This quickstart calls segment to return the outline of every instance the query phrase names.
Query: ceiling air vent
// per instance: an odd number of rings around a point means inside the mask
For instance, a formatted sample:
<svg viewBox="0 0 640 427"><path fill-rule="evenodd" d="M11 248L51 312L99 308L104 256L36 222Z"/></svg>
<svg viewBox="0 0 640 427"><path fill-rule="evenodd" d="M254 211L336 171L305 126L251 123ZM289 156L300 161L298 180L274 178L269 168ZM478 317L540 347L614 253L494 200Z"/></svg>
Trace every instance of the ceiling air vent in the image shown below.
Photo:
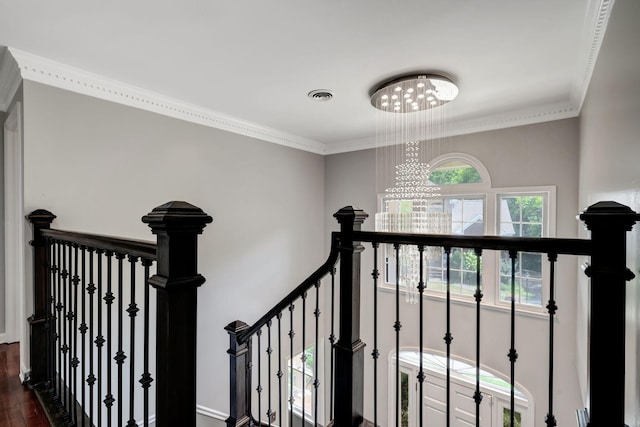
<svg viewBox="0 0 640 427"><path fill-rule="evenodd" d="M317 101L322 102L327 101L333 98L333 94L331 91L324 89L317 89L319 90L314 90L308 93L308 97L315 101Z"/></svg>

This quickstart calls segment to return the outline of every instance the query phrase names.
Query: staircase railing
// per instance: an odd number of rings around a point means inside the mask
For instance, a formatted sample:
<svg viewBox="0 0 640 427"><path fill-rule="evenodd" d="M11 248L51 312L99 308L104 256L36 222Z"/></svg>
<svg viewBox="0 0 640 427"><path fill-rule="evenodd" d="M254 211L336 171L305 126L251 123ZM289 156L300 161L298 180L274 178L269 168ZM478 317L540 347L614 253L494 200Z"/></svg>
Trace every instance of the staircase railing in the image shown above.
<svg viewBox="0 0 640 427"><path fill-rule="evenodd" d="M200 209L184 202L170 202L156 208L142 219L157 237L155 243L50 229L56 216L45 210L37 210L26 216L33 228L34 313L29 319L31 329L30 352L31 367L30 382L47 411L52 424L74 426L148 425L155 420L157 426L195 425L196 405L196 333L197 289L205 280L197 271L197 236L212 219Z"/></svg>
<svg viewBox="0 0 640 427"><path fill-rule="evenodd" d="M555 267L558 255L578 255L591 257L584 273L590 278L590 294L588 358L588 409L578 410L578 423L582 426L597 427L624 426L625 282L635 276L625 267L626 236L640 216L627 207L613 202L600 202L588 208L579 216L591 233L591 239L529 238L428 235L370 232L361 231L361 225L368 215L361 210L347 206L334 215L340 223L341 231L332 233L331 255L324 265L251 327L237 320L226 327L230 337L230 415L227 426L264 425L315 425L356 426L364 424L387 425L378 419L378 395L390 393L395 399L395 426L401 425L399 359L402 328L399 303L400 247L413 246L420 255L420 279L415 285L419 294L419 365L418 383L422 400L425 372L422 362L424 328L434 326L424 324L423 296L426 289L424 251L430 247L443 248L446 261L446 318L444 332L446 351L446 408L442 419L435 424L449 426L452 419L451 390L451 349L453 338L451 328L450 261L453 248L471 249L477 258L475 301L476 361L475 391L471 397L475 405L475 426L481 426L480 407L483 395L479 386L481 359L480 345L482 301L482 279L478 261L483 251L506 251L511 266L509 322L505 327L510 343L506 350L510 371L509 425L516 426L515 402L517 350L515 345L516 327L516 271L519 253L543 253L549 261L550 298L546 307L549 319L547 341L549 356L546 367L548 382L548 404L545 419L534 421L549 427L557 425L554 409L554 318L558 309L555 299ZM380 245L391 245L396 254L395 307L385 307L386 315L392 310L394 317L396 370L387 390L378 390L377 374L379 357L377 288L380 274L378 263ZM360 338L361 306L361 253L365 242L371 243L373 251L373 348L371 352L373 379L365 379L365 345ZM316 289L312 353L307 350L305 311L307 294L314 285ZM318 323L321 278L330 277L330 288L324 292L331 308L328 316ZM329 335L329 363L321 363L318 336ZM339 259L338 312L334 311L335 281L334 266ZM369 385L366 394L373 397L365 415L365 383ZM294 319L295 303L302 305L302 314ZM337 340L333 326L336 315L339 319ZM328 380L329 386L319 391L321 380ZM418 425L423 426L422 401ZM324 374L318 364L331 367ZM298 331L302 342L293 342ZM546 366L537 366L542 376ZM304 371L307 366L314 371L309 374ZM322 398L326 398L328 405L322 405ZM312 356L314 365L307 363Z"/></svg>

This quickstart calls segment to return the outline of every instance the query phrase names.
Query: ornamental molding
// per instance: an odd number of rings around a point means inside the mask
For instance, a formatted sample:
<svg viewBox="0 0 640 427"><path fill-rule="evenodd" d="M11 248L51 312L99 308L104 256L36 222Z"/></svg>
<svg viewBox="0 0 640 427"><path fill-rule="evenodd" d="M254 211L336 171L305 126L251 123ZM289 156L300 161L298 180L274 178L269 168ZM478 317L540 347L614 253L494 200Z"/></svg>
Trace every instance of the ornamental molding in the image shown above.
<svg viewBox="0 0 640 427"><path fill-rule="evenodd" d="M588 0L591 2L598 3L598 7L589 7L588 10L592 13L586 16L583 35L580 39L584 41L581 47L582 55L582 62L579 68L580 74L577 80L577 84L573 88L571 100L577 111L581 111L582 106L587 93L588 89L605 33L606 29L615 0Z"/></svg>
<svg viewBox="0 0 640 427"><path fill-rule="evenodd" d="M57 62L13 48L9 48L19 67L23 79L117 103L214 128L313 153L324 154L324 144L316 141L243 120L156 93Z"/></svg>

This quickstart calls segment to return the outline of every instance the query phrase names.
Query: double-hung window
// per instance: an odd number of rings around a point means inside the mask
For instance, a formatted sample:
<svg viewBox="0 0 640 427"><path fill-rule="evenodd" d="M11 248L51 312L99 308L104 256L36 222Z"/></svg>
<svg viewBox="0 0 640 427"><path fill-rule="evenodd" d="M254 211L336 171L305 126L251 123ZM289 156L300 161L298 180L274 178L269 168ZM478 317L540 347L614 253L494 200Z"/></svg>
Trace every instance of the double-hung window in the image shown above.
<svg viewBox="0 0 640 427"><path fill-rule="evenodd" d="M522 193L513 192L497 194L498 212L497 220L499 235L504 236L546 238L549 234L548 228L549 192L540 192ZM542 254L521 252L513 259L507 251L501 251L499 262L499 302L510 302L512 298L512 272L515 283L513 297L517 303L541 308L543 301L543 265L545 265Z"/></svg>

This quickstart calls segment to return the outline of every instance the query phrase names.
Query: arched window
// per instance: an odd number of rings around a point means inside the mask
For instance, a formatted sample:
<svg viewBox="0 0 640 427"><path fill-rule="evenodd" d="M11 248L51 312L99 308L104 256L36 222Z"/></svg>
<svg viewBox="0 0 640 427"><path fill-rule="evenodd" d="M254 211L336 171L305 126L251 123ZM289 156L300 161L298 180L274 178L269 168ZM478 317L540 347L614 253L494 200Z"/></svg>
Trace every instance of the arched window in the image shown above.
<svg viewBox="0 0 640 427"><path fill-rule="evenodd" d="M434 158L431 162L431 173L428 180L433 184L441 186L477 184L471 187L491 187L491 182L489 174L483 164L473 157L463 153L451 153Z"/></svg>

